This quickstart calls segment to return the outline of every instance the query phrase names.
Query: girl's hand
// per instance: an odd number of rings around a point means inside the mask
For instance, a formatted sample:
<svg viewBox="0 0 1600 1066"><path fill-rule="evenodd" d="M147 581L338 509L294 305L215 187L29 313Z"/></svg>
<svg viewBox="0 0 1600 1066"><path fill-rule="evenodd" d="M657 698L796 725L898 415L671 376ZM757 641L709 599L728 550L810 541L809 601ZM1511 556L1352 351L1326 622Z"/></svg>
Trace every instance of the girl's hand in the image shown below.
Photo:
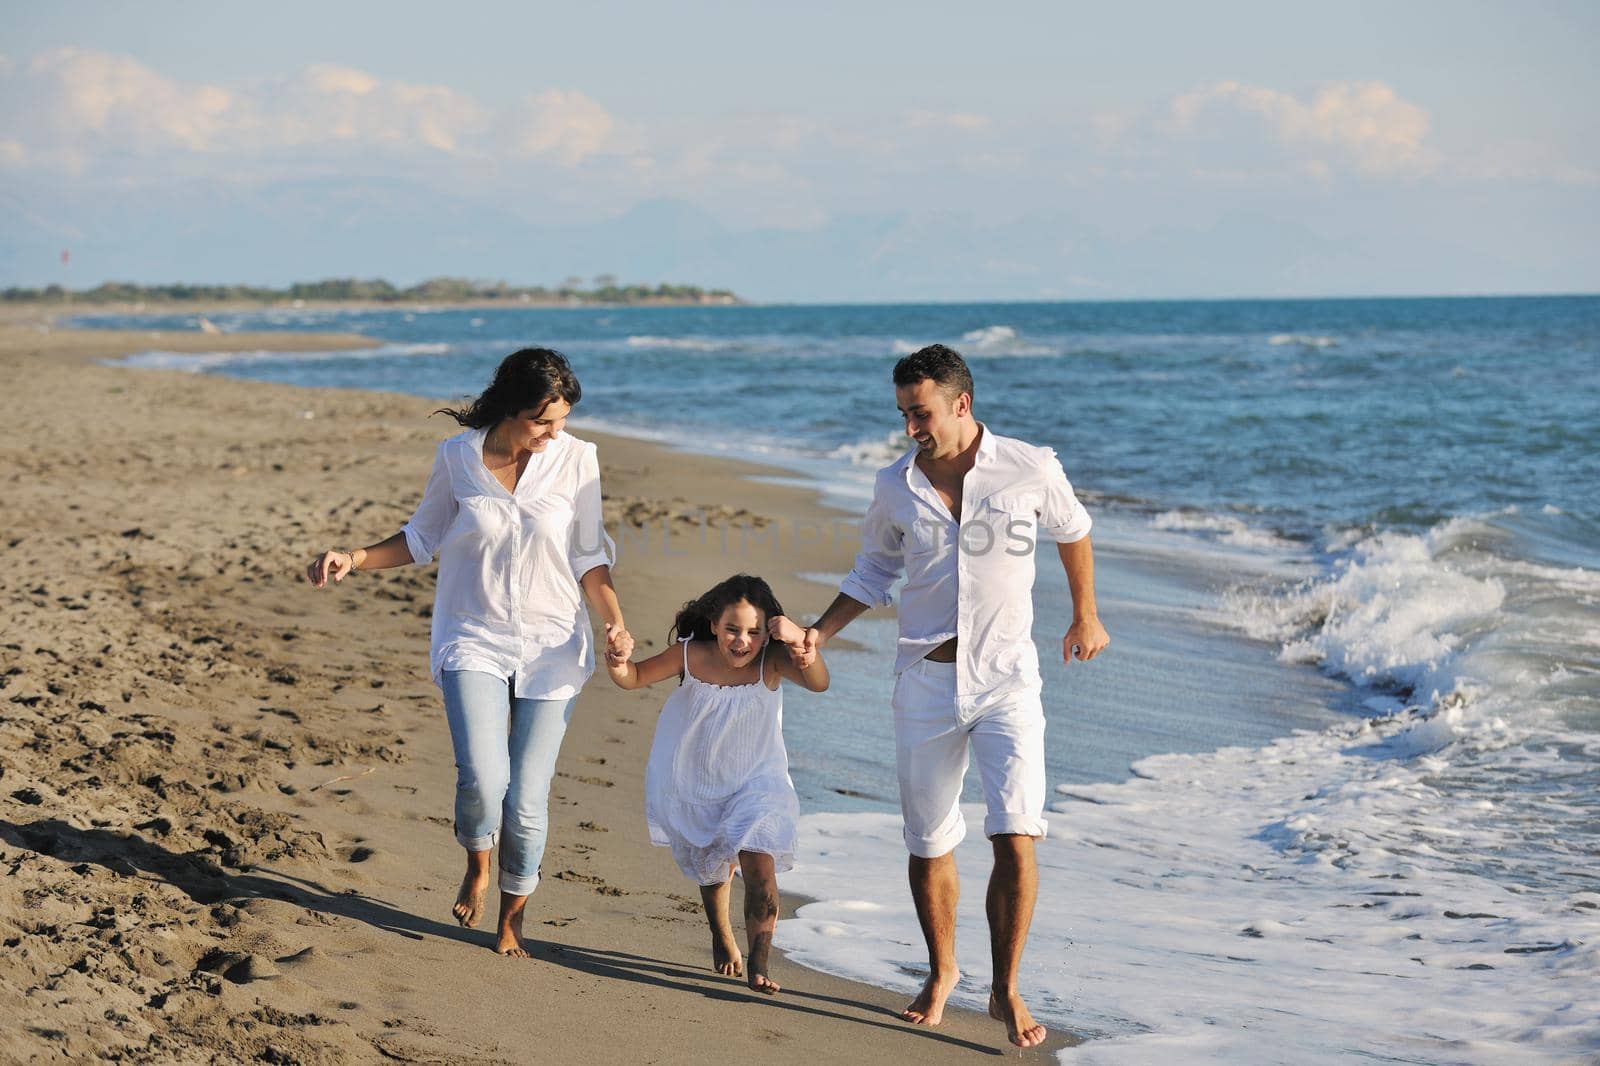
<svg viewBox="0 0 1600 1066"><path fill-rule="evenodd" d="M339 582L354 569L354 560L352 554L341 551L330 550L323 553L309 564L307 571L308 582L318 589L324 587L330 578L335 582Z"/></svg>
<svg viewBox="0 0 1600 1066"><path fill-rule="evenodd" d="M634 640L625 628L606 623L605 628L606 646L604 654L608 667L621 667L629 661L635 646Z"/></svg>

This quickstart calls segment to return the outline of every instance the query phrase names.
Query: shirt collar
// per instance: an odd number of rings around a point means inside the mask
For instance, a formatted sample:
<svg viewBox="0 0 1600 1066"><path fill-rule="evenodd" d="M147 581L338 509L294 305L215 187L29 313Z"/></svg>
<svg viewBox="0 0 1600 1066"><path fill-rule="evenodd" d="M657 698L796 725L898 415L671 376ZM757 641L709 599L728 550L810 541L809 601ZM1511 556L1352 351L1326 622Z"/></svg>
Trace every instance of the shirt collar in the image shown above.
<svg viewBox="0 0 1600 1066"><path fill-rule="evenodd" d="M993 434L984 423L979 422L980 436L973 469L985 468L996 462L997 448ZM902 466L902 475L909 481L912 471L915 467L915 459L918 451L914 443L912 448L898 461Z"/></svg>

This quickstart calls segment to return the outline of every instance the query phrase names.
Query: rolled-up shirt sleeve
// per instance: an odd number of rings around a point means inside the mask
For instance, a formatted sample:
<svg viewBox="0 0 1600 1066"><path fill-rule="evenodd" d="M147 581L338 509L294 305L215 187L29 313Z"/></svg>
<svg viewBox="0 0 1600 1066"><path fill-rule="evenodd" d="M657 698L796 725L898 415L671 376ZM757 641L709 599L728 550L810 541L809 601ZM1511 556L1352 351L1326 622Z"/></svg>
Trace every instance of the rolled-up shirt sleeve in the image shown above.
<svg viewBox="0 0 1600 1066"><path fill-rule="evenodd" d="M1057 543L1070 543L1080 540L1089 534L1092 524L1091 518L1076 496L1054 451L1046 448L1042 465L1044 489L1039 512L1039 530Z"/></svg>
<svg viewBox="0 0 1600 1066"><path fill-rule="evenodd" d="M840 585L840 591L856 601L875 607L887 606L893 602L891 588L904 570L903 534L891 521L890 508L880 485L862 521L861 532L862 548L856 558L853 568Z"/></svg>
<svg viewBox="0 0 1600 1066"><path fill-rule="evenodd" d="M590 570L598 566L615 564L615 546L604 527L602 495L596 446L586 442L580 459L573 522L569 540L569 561L574 577L580 580Z"/></svg>
<svg viewBox="0 0 1600 1066"><path fill-rule="evenodd" d="M403 526L402 531L414 563L418 565L426 564L432 560L456 514L458 506L452 486L446 451L450 441L442 442L436 451L433 468L422 498L410 520Z"/></svg>

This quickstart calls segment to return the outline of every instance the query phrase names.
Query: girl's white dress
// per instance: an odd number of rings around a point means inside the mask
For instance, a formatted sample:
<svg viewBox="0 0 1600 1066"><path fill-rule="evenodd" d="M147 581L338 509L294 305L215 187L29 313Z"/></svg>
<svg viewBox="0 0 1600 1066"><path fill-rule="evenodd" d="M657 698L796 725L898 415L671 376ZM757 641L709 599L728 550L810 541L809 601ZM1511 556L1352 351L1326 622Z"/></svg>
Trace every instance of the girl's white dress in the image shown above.
<svg viewBox="0 0 1600 1066"><path fill-rule="evenodd" d="M666 700L658 721L646 769L646 815L652 844L671 847L674 860L685 875L701 885L722 884L741 850L772 854L778 871L792 869L799 803L791 780L782 735L782 688L771 690L763 683L765 648L756 682L725 687L696 679L688 669L688 640L684 640L683 682Z"/></svg>

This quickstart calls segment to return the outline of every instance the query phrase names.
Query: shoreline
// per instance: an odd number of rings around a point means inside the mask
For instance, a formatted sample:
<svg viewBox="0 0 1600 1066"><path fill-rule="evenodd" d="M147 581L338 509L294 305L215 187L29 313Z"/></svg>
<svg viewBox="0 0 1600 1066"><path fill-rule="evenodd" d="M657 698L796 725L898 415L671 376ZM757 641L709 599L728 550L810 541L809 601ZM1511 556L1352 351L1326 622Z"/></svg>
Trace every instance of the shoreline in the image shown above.
<svg viewBox="0 0 1600 1066"><path fill-rule="evenodd" d="M535 1026L542 1050L581 1053L624 1012L648 1016L665 1062L687 1053L708 1024L728 1052L796 1062L888 1055L1049 1054L1066 1036L1020 1054L991 1019L952 1009L939 1030L916 1029L895 1017L903 997L779 960L774 975L785 991L769 1002L710 970L696 895L643 833L641 775L659 694L621 692L599 677L584 690L558 767L546 877L529 906L536 962L510 986L480 968L519 965L486 951L491 933L447 924L460 855L446 825L453 764L425 664L432 572L419 567L356 576L356 586L314 593L296 581L299 558L323 544L382 533L408 513L441 432L417 397L91 365L147 343L143 331L64 330L8 312L0 329L0 360L16 373L43 424L6 446L18 521L9 539L8 648L18 659L4 686L15 712L0 739L7 756L0 851L25 902L0 914L14 950L0 975L0 999L11 1017L35 1020L0 1040L8 1056L123 1049L148 1061L182 1060L202 1049L249 1058L275 1047L295 1057L374 1061L402 1052L445 1061L517 1059L528 1021L504 1016L493 990L561 1004L557 1024ZM829 545L784 543L784 529L821 510L810 491L748 479L784 472L585 431L600 444L610 521L632 512L659 527L617 565L630 626L644 643L666 628L672 608L728 569L684 514L700 501L725 529L745 514L775 526L772 561L785 575L839 568ZM161 346L187 351L371 345L371 339L336 335L161 333ZM801 612L819 610L829 591L786 575L783 593ZM739 509L704 498L705 487L740 478ZM758 1003L779 1009L759 1017L731 1012Z"/></svg>

